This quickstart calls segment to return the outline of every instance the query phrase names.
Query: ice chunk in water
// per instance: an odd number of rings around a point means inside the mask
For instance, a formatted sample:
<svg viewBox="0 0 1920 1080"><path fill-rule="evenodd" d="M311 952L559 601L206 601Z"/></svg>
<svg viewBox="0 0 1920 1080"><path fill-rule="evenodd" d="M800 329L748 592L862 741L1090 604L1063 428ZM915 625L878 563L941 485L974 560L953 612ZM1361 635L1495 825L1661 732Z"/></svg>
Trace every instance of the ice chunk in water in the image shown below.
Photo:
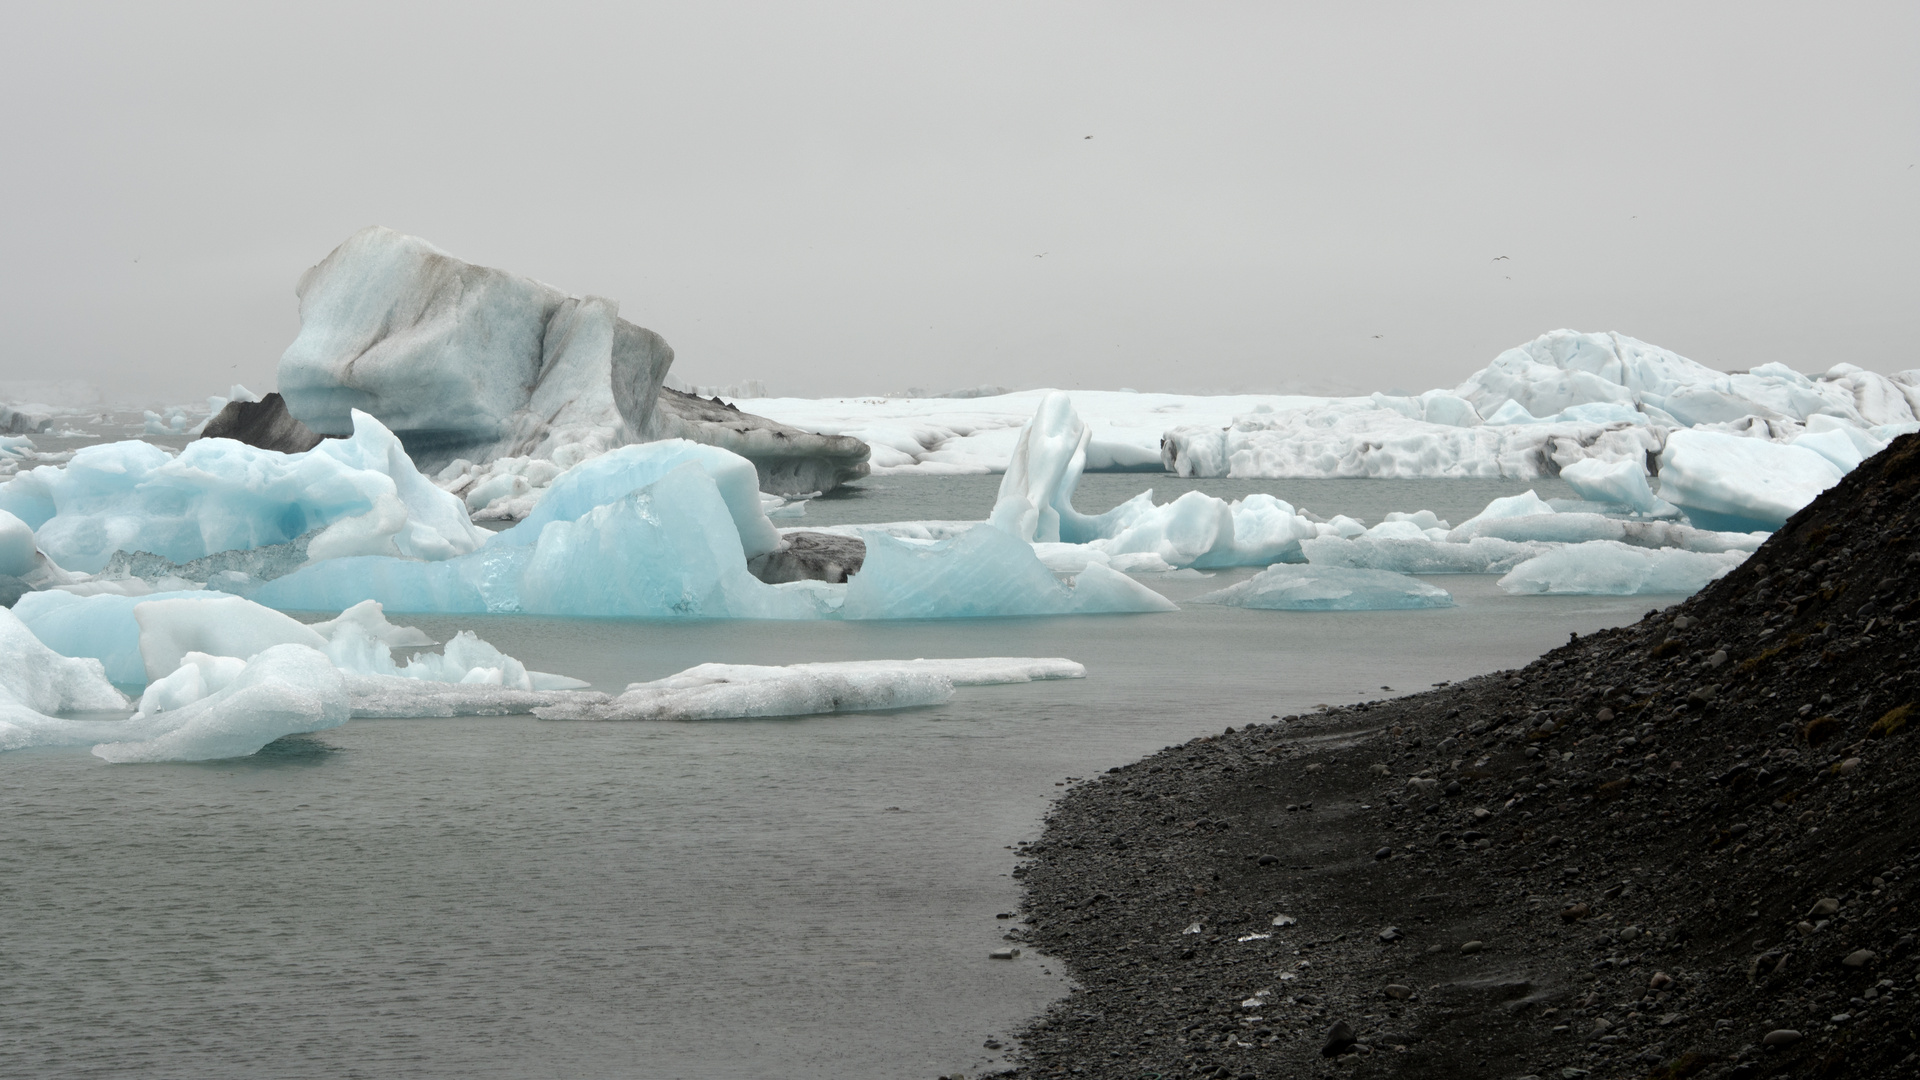
<svg viewBox="0 0 1920 1080"><path fill-rule="evenodd" d="M369 552L439 560L478 548L487 535L472 524L462 503L418 473L395 436L369 415L356 412L353 437L326 441L304 454L283 454L224 439L204 439L189 444L177 458L141 441L83 447L66 467L42 466L0 485L0 506L36 529L39 548L64 568L99 572L117 550L146 551L182 564L222 550L249 549L284 543L316 529L307 551L314 560Z"/></svg>
<svg viewBox="0 0 1920 1080"><path fill-rule="evenodd" d="M1602 540L1564 546L1521 563L1497 582L1506 592L1520 594L1636 595L1646 593L1693 593L1725 574L1745 560L1747 552L1706 553L1673 549L1650 549Z"/></svg>
<svg viewBox="0 0 1920 1080"><path fill-rule="evenodd" d="M275 646L251 660L227 685L206 697L182 703L178 709L157 710L126 721L54 718L26 707L10 692L0 687L0 750L95 744L93 753L111 762L183 761L206 760L249 755L282 735L325 729L347 721L350 706L340 674L320 653L301 645Z"/></svg>
<svg viewBox="0 0 1920 1080"><path fill-rule="evenodd" d="M42 642L14 612L0 607L0 684L21 707L43 713L125 709L127 702L109 682L99 659L63 656Z"/></svg>
<svg viewBox="0 0 1920 1080"><path fill-rule="evenodd" d="M140 700L136 720L179 708L209 696L231 685L245 669L246 661L235 657L210 655L198 652L187 652L174 672L149 684Z"/></svg>
<svg viewBox="0 0 1920 1080"><path fill-rule="evenodd" d="M551 719L649 720L689 720L781 716L891 709L943 703L952 697L954 686L1014 683L1042 679L1085 677L1084 666L1059 658L972 658L951 660L875 661L800 664L784 667L704 664L665 679L630 685L622 695L605 703L581 702L538 709L535 714Z"/></svg>
<svg viewBox="0 0 1920 1080"><path fill-rule="evenodd" d="M175 671L189 652L244 659L279 644L300 644L321 652L327 648L327 640L311 628L279 612L238 597L214 594L205 596L150 600L134 604L132 614L139 627L139 647L147 680L158 680Z"/></svg>
<svg viewBox="0 0 1920 1080"><path fill-rule="evenodd" d="M1562 468L1560 475L1582 498L1597 502L1617 504L1641 513L1652 513L1658 508L1660 502L1653 494L1644 468L1639 462L1628 460L1608 462L1593 458L1587 458Z"/></svg>
<svg viewBox="0 0 1920 1080"><path fill-rule="evenodd" d="M23 520L4 510L0 510L0 575L24 578L37 568L38 554L34 532Z"/></svg>
<svg viewBox="0 0 1920 1080"><path fill-rule="evenodd" d="M94 746L92 753L112 763L209 760L250 755L282 735L320 730L340 725L350 718L351 706L341 674L320 652L302 645L276 645L253 658L230 684L207 697L139 721L128 721L128 737Z"/></svg>
<svg viewBox="0 0 1920 1080"><path fill-rule="evenodd" d="M1364 537L1350 539L1331 535L1301 542L1301 547L1308 561L1315 566L1381 570L1404 574L1503 574L1528 559L1551 550L1554 545L1537 542L1517 542L1489 537L1476 537L1464 543L1434 542L1427 539Z"/></svg>
<svg viewBox="0 0 1920 1080"><path fill-rule="evenodd" d="M1777 529L1784 521L1842 478L1845 472L1832 461L1811 449L1713 431L1677 431L1669 437L1661 459L1662 497L1683 508L1696 525L1710 529Z"/></svg>
<svg viewBox="0 0 1920 1080"><path fill-rule="evenodd" d="M1059 582L1035 554L1032 546L985 525L944 541L916 542L868 532L866 558L861 571L847 582L842 616L849 619L938 618L1139 612L1176 610L1172 602L1110 567L1090 563L1070 587Z"/></svg>
<svg viewBox="0 0 1920 1080"><path fill-rule="evenodd" d="M1091 516L1074 511L1071 501L1086 463L1089 434L1065 392L1047 393L1030 422L1021 431L989 521L996 528L1028 543L1085 543L1110 556L1151 555L1170 567L1260 565L1283 559L1299 560L1298 541L1317 534L1311 523L1296 514L1292 506L1269 495L1254 495L1233 504L1193 490L1165 505L1154 505L1150 490L1101 515Z"/></svg>
<svg viewBox="0 0 1920 1080"><path fill-rule="evenodd" d="M106 677L116 685L138 687L148 681L140 649L140 629L132 611L137 604L166 599L211 599L227 595L210 591L177 591L138 596L103 594L82 597L58 590L28 593L18 601L12 610L45 645L65 656L95 658L103 664Z"/></svg>
<svg viewBox="0 0 1920 1080"><path fill-rule="evenodd" d="M1277 564L1243 582L1194 598L1191 602L1276 610L1321 611L1402 610L1453 606L1450 593L1418 579L1386 571L1315 565L1304 566Z"/></svg>
<svg viewBox="0 0 1920 1080"><path fill-rule="evenodd" d="M754 463L725 449L674 439L623 447L570 468L558 477L532 512L519 524L496 535L490 543L523 546L535 544L546 524L556 521L571 521L655 483L686 462L695 462L711 477L739 533L744 554L750 558L776 549L780 538L764 512Z"/></svg>
<svg viewBox="0 0 1920 1080"><path fill-rule="evenodd" d="M517 612L558 615L620 617L815 618L820 610L805 594L760 583L747 569L736 517L698 460L686 460L646 487L595 507L576 521L550 520L541 525L531 546L495 542L472 554L437 564L386 558L345 559L316 564L263 585L253 597L274 607L295 610L336 610L370 598L397 612Z"/></svg>

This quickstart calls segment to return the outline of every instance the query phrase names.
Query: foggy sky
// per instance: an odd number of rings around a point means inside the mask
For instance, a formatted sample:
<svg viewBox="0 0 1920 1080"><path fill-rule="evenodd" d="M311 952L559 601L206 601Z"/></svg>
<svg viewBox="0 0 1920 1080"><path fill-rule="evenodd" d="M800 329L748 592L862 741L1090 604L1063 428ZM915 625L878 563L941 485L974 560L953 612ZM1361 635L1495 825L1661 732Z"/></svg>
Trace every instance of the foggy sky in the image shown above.
<svg viewBox="0 0 1920 1080"><path fill-rule="evenodd" d="M821 395L984 384L1190 391L1451 386L1504 348L1559 327L1622 331L1723 369L1776 361L1814 372L1844 360L1884 372L1919 366L1920 5L1484 5L1066 4L411 4L383 3L10 5L0 17L0 321L0 380L90 379L112 398L189 401L239 381L263 393L298 324L294 280L355 229L377 223L421 236L459 257L606 297L675 346L677 375L701 383L763 378L776 393Z"/></svg>

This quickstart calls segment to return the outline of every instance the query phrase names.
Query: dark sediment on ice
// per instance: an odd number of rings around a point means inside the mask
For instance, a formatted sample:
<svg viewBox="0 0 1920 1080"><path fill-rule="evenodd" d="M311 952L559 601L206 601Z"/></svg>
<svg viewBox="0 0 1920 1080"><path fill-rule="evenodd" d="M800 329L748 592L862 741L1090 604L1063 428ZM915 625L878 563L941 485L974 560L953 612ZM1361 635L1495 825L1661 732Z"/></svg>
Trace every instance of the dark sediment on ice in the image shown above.
<svg viewBox="0 0 1920 1080"><path fill-rule="evenodd" d="M257 401L231 401L217 414L209 420L202 432L202 438L228 438L259 448L289 453L299 453L315 448L324 437L314 432L288 412L281 394L274 392Z"/></svg>
<svg viewBox="0 0 1920 1080"><path fill-rule="evenodd" d="M1920 436L1904 436L1792 519L1741 568L1678 606L1554 650L1527 666L1413 696L1254 725L1168 749L1068 793L1024 856L1024 943L1064 960L1080 987L1024 1033L1018 1075L1113 1077L1638 1077L1905 1076L1917 1073L1916 938L1920 915L1920 773L1915 770L1913 630L1920 624Z"/></svg>
<svg viewBox="0 0 1920 1080"><path fill-rule="evenodd" d="M815 580L844 583L863 566L866 547L863 539L813 531L797 531L784 534L781 549L748 560L748 569L760 580L773 584L804 580Z"/></svg>

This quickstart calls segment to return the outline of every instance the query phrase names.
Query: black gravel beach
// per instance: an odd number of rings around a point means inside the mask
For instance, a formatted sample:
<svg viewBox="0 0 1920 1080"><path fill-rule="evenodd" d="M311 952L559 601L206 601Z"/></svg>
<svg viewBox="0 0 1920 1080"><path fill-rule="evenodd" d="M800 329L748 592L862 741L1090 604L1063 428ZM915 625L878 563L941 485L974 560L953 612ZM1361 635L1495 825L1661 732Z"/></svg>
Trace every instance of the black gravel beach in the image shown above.
<svg viewBox="0 0 1920 1080"><path fill-rule="evenodd" d="M1920 435L1901 438L1789 521L1745 565L1680 605L1552 649L1530 665L1413 695L1249 724L1166 750L1069 791L1039 841L1020 850L1027 893L1015 942L1063 960L1079 987L1023 1033L1018 1076L1159 1077L1882 1077L1920 1074L1915 934L1920 925L1920 779L1914 774L1914 628L1920 620Z"/></svg>

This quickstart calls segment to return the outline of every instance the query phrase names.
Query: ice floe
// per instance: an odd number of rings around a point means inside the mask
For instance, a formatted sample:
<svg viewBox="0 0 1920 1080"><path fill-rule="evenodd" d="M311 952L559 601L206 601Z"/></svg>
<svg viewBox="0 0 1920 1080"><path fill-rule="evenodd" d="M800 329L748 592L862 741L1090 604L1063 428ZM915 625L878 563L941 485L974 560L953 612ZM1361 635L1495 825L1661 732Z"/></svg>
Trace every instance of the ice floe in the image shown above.
<svg viewBox="0 0 1920 1080"><path fill-rule="evenodd" d="M1590 595L1691 594L1737 567L1747 556L1747 552L1735 551L1716 553L1675 549L1648 549L1605 539L1555 548L1522 562L1498 581L1500 587L1513 594L1579 594Z"/></svg>
<svg viewBox="0 0 1920 1080"><path fill-rule="evenodd" d="M941 704L952 698L956 686L1000 684L1086 676L1083 665L1060 658L967 658L808 663L783 666L704 664L661 680L632 684L620 695L604 702L582 701L536 709L535 714L548 719L635 720L699 720L807 715L840 712L873 711Z"/></svg>
<svg viewBox="0 0 1920 1080"><path fill-rule="evenodd" d="M1191 602L1249 608L1297 611L1361 611L1421 609L1453 606L1452 596L1447 591L1412 577L1388 571L1329 566L1277 564L1244 581L1194 598Z"/></svg>

